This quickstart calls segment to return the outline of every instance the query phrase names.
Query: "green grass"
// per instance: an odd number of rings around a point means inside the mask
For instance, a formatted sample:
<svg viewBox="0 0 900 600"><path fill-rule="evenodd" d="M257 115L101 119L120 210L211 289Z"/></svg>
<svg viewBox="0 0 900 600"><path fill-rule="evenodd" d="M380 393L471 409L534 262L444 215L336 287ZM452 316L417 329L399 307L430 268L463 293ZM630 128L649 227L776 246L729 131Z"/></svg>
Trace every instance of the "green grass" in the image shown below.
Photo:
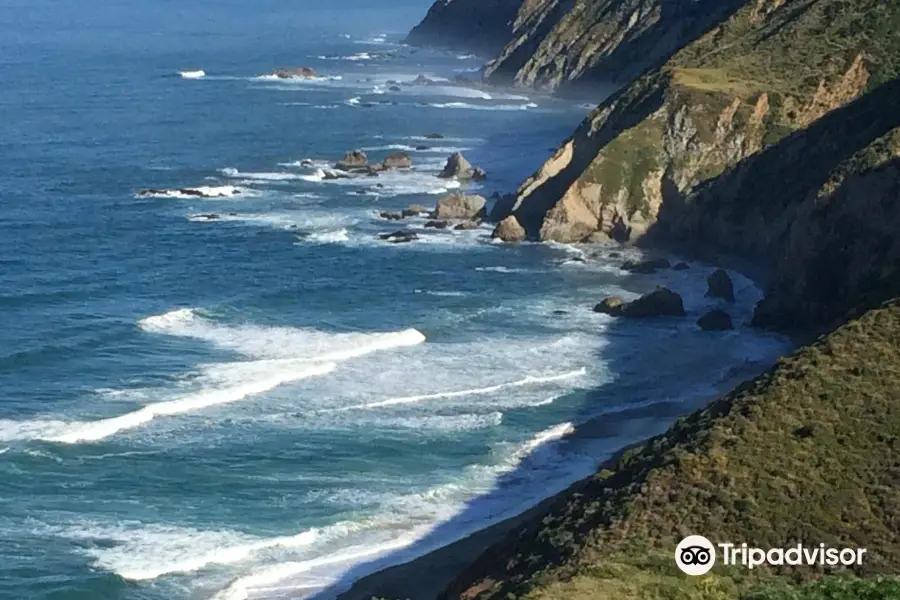
<svg viewBox="0 0 900 600"><path fill-rule="evenodd" d="M872 598L888 597L898 584L894 579L856 581L845 577L869 577L900 572L900 406L900 301L870 312L780 362L769 373L739 386L728 396L675 424L670 430L627 453L603 472L560 495L547 513L483 555L449 590L448 598L520 599L697 600L788 600L842 600L845 590L868 590ZM678 540L691 533L700 533L715 541L745 542L760 547L784 547L799 542L868 548L863 566L840 570L800 567L747 569L719 565L707 576L692 579L678 572L671 557Z"/></svg>

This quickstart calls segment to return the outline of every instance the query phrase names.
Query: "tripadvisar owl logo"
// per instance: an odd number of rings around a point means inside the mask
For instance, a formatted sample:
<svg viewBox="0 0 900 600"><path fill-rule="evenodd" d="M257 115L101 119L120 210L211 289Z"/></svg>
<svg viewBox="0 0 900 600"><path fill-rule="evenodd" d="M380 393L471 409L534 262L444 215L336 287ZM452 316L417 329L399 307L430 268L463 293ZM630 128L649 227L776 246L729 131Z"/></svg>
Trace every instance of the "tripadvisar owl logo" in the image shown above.
<svg viewBox="0 0 900 600"><path fill-rule="evenodd" d="M697 535L692 535L683 539L676 548L675 555L675 561L680 570L688 575L697 576L708 573L714 565L716 558L715 547L707 538Z"/></svg>

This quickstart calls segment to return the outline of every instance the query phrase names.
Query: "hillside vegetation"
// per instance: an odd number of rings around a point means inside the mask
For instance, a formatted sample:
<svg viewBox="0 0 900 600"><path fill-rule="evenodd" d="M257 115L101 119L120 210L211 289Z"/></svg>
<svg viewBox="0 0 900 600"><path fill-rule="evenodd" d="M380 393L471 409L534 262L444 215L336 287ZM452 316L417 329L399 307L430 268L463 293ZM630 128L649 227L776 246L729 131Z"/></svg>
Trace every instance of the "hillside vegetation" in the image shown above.
<svg viewBox="0 0 900 600"><path fill-rule="evenodd" d="M900 402L900 301L871 311L780 362L770 372L744 384L709 407L677 422L669 431L626 453L618 462L560 495L550 511L484 553L445 593L448 599L522 599L697 600L736 598L759 600L847 598L896 598L900 580L891 577L863 580L853 578L900 572ZM713 540L781 548L798 542L869 548L865 562L853 571L825 572L816 566L749 570L718 565L706 576L690 578L677 571L673 558L675 546L683 536L700 533Z"/></svg>

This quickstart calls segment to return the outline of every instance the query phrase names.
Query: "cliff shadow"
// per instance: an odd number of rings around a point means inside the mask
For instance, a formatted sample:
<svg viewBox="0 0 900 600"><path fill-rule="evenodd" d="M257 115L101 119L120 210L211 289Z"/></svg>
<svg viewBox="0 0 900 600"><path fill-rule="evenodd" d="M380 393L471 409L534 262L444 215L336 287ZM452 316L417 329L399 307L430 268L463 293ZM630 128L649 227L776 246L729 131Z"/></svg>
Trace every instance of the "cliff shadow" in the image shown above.
<svg viewBox="0 0 900 600"><path fill-rule="evenodd" d="M595 472L597 463L609 464L626 448L665 431L677 418L703 407L718 393L697 393L695 383L703 377L686 376L692 365L684 358L664 374L660 365L672 357L673 346L680 342L672 334L693 323L693 316L685 319L603 320L605 344L595 351L594 359L615 376L614 382L572 393L580 396L574 411L561 419L576 424L570 434L549 444L535 446L509 471L499 476L489 490L472 498L450 519L441 523L411 546L353 567L333 586L314 596L318 600L369 600L373 597L395 600L434 600L464 571L495 544L507 539L513 545L521 528L556 506ZM593 456L584 472L569 478L572 484L544 480L546 460L567 469L570 461L578 466L585 456ZM621 284L628 289L652 289L658 279L652 275L631 275ZM549 497L542 501L537 497L524 506L510 508L511 498L526 501L533 492ZM698 270L698 285L709 272ZM482 530L487 519L500 521ZM510 492L523 494L521 499Z"/></svg>
<svg viewBox="0 0 900 600"><path fill-rule="evenodd" d="M804 129L794 132L684 196L671 185L663 185L664 198L657 220L642 243L650 245L661 243L685 253L706 258L711 247L718 252L764 261L774 272L767 290L767 297L790 290L796 296L798 288L797 271L802 265L804 272L824 270L819 283L810 280L804 292L807 302L824 306L835 304L839 278L854 275L840 266L852 252L854 241L841 234L841 229L828 220L830 215L843 215L847 231L854 230L860 236L879 234L879 223L864 224L866 214L855 215L859 226L849 223L848 202L830 202L826 198L840 198L847 194L846 183L894 152L889 147L879 149L877 141L900 126L900 77L881 85L858 99L828 113ZM798 240L805 237L818 239L822 248L830 248L831 267L819 266L826 256L802 255L795 252ZM796 312L792 317L780 325L810 326L812 321ZM861 206L870 200L860 197L876 193L872 190L859 192L854 203ZM870 214L890 215L877 205L862 209ZM835 313L826 319L823 312L815 318L823 322L841 315Z"/></svg>

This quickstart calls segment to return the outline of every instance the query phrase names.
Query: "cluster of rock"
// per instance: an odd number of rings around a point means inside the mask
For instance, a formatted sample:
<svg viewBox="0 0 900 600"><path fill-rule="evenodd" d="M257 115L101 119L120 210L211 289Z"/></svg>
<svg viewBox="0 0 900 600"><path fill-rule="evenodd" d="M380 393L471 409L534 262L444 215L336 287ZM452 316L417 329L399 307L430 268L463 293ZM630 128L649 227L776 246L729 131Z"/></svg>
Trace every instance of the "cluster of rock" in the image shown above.
<svg viewBox="0 0 900 600"><path fill-rule="evenodd" d="M277 69L271 73L263 74L262 77L276 77L280 79L313 79L319 77L313 69L306 67L300 67L298 68L281 68Z"/></svg>
<svg viewBox="0 0 900 600"><path fill-rule="evenodd" d="M451 229L458 231L478 229L485 215L486 199L477 195L468 195L456 192L440 199L433 210L429 211L424 205L412 204L402 211L383 211L379 213L380 217L387 220L398 221L410 217L419 217L425 214L429 220L424 224L424 228L435 229ZM408 242L415 241L418 237L415 233L408 231L399 231L393 233L379 235L380 239L394 243Z"/></svg>
<svg viewBox="0 0 900 600"><path fill-rule="evenodd" d="M620 296L609 296L594 307L594 312L612 316L636 319L652 317L685 317L686 313L682 297L677 293L663 286L659 286L653 291L644 295L633 301L627 302ZM726 271L718 269L707 278L708 287L707 296L718 298L730 303L735 302L732 280ZM717 308L706 313L698 319L697 325L705 331L719 331L732 330L734 326L730 314L721 308ZM623 266L636 273L647 273L650 267L661 268L669 268L669 263L664 258L644 261L630 261Z"/></svg>
<svg viewBox="0 0 900 600"><path fill-rule="evenodd" d="M365 174L371 176L377 176L380 172L396 169L408 169L412 167L412 162L408 154L404 152L396 152L389 155L378 163L370 164L367 154L360 150L355 150L345 153L343 158L334 165L334 168L345 173L352 173ZM326 172L326 180L328 177L328 172Z"/></svg>

